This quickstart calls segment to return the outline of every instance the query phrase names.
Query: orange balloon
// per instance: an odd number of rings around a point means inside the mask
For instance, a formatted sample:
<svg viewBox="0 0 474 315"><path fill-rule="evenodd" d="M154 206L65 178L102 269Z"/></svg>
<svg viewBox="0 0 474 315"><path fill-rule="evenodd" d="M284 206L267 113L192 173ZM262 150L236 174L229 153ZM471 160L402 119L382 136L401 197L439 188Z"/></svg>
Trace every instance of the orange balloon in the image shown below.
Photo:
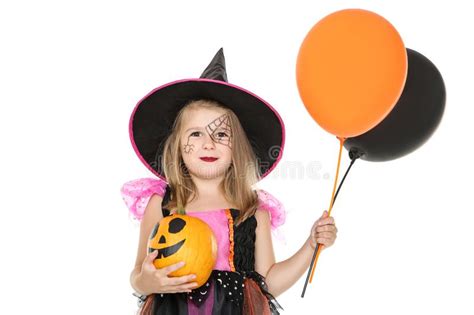
<svg viewBox="0 0 474 315"><path fill-rule="evenodd" d="M323 18L309 32L301 45L297 59L296 72L298 89L303 103L312 117L323 129L341 138L355 137L366 132L374 127L388 115L398 100L403 90L407 74L407 53L403 42L397 30L384 18L372 12L359 9L347 9L330 14Z"/></svg>

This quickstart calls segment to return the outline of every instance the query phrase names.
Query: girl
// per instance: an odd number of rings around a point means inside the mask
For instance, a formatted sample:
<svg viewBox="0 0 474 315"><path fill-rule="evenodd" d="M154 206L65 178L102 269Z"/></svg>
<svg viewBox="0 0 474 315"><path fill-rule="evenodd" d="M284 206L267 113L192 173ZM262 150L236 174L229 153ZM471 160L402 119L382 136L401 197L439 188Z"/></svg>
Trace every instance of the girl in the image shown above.
<svg viewBox="0 0 474 315"><path fill-rule="evenodd" d="M285 261L275 263L271 232L285 221L285 212L278 200L263 190L256 190L251 187L271 172L281 158L284 145L284 125L278 113L267 103L255 95L227 82L223 52L221 48L199 79L182 80L157 88L138 103L130 119L130 134L133 147L140 159L159 179L140 179L128 182L121 188L122 195L132 214L141 221L137 259L130 278L132 287L140 294L140 314L278 314L281 307L275 298L294 284L308 268L316 243L329 247L334 243L337 231L333 218L327 216L327 211L315 222L306 241L298 252ZM179 263L160 269L155 268L156 251L147 254L147 242L153 226L164 217L174 213L179 209L184 209L187 215L197 217L206 222L214 232L218 246L216 262L208 282L196 289L192 274L173 278L167 275L185 265Z"/></svg>

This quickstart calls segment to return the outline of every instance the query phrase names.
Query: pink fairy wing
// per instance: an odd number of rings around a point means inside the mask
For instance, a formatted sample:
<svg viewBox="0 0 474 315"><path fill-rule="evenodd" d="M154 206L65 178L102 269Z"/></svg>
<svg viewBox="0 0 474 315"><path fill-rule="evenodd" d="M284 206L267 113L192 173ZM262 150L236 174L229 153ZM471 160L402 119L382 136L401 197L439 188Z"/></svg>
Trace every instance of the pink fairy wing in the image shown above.
<svg viewBox="0 0 474 315"><path fill-rule="evenodd" d="M259 209L267 210L270 214L271 224L272 231L273 230L285 223L286 217L286 211L282 203L275 197L266 191L261 189L257 191L260 204Z"/></svg>
<svg viewBox="0 0 474 315"><path fill-rule="evenodd" d="M168 183L159 178L142 178L128 181L123 185L121 189L121 193L122 197L130 212L139 222L142 218L149 200L153 194L157 194L162 197L165 195L167 184Z"/></svg>

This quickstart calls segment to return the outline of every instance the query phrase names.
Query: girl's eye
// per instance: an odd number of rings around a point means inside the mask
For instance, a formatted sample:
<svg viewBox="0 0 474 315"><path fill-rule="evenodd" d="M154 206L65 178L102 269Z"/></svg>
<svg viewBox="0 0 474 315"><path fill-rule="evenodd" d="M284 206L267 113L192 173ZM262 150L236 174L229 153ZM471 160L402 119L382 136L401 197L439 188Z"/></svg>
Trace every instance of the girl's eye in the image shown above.
<svg viewBox="0 0 474 315"><path fill-rule="evenodd" d="M218 136L219 138L228 137L227 133L223 132L218 132Z"/></svg>
<svg viewBox="0 0 474 315"><path fill-rule="evenodd" d="M199 136L200 132L198 131L194 131L196 132L192 132L191 135L191 136L195 136L193 135L198 134Z"/></svg>

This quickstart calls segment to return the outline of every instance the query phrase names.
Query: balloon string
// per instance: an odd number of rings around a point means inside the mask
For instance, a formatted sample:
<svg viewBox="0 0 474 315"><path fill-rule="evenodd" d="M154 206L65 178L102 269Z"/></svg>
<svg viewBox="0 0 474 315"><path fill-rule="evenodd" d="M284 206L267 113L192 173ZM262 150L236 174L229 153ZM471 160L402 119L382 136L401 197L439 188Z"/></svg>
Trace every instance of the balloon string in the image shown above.
<svg viewBox="0 0 474 315"><path fill-rule="evenodd" d="M340 141L340 147L336 172L331 199L329 208L328 213L328 217L330 216L334 201L336 190L339 172L340 167L341 157L343 146L345 139L346 138L338 138ZM316 257L313 265L309 282L312 283L312 281L315 269L319 256L320 253L323 247L323 245L319 245L321 246L318 246Z"/></svg>
<svg viewBox="0 0 474 315"><path fill-rule="evenodd" d="M338 138L340 141L340 148L339 152L338 159L336 174L334 182L332 195L331 197L330 206L328 212L328 218L331 214L331 212L333 207L335 195L337 184L340 166L342 150L343 150L343 146L345 139L346 138Z"/></svg>
<svg viewBox="0 0 474 315"><path fill-rule="evenodd" d="M339 185L333 200L333 203L331 204L334 204L341 188L351 168L355 162L359 157L354 157L356 158L352 158L351 162L342 179Z"/></svg>
<svg viewBox="0 0 474 315"><path fill-rule="evenodd" d="M314 251L310 266L308 270L306 278L301 296L303 299L309 280L309 278L313 269L314 261L315 263L316 256L318 253L318 249L320 244L316 244L316 247ZM342 179L339 185L335 195L334 197L333 204L334 204L336 199L349 172L351 168L355 162L361 155L354 155L356 156L351 156L351 162Z"/></svg>

